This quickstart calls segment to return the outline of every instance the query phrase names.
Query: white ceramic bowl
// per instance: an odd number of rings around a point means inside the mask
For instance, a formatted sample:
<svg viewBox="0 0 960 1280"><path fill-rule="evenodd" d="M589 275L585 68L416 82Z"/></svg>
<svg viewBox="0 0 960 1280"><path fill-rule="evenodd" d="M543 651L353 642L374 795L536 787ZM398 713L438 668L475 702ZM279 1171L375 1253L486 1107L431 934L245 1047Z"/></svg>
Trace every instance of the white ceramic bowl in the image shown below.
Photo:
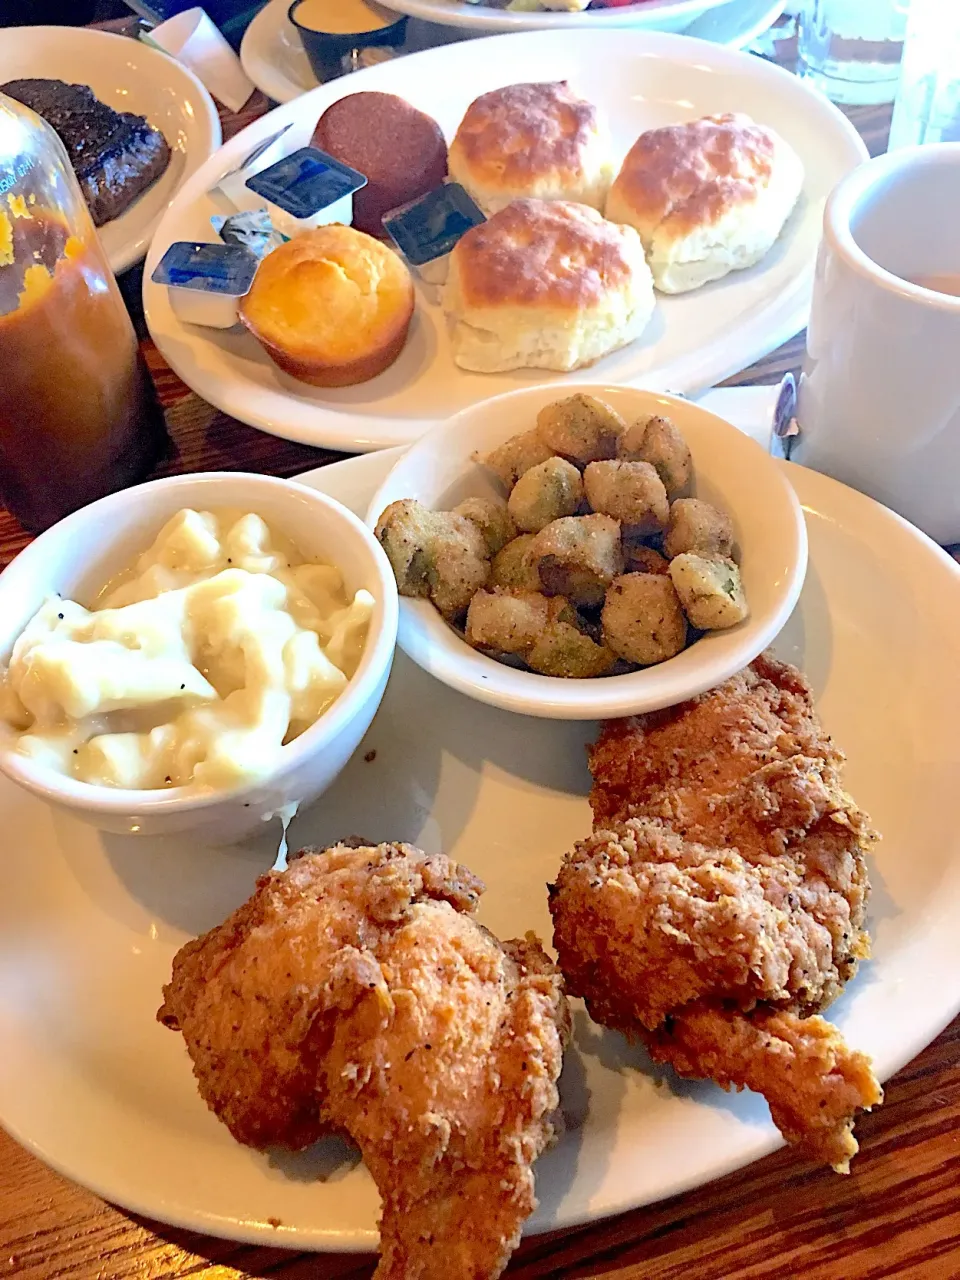
<svg viewBox="0 0 960 1280"><path fill-rule="evenodd" d="M379 706L392 664L398 621L396 584L385 554L362 522L338 502L295 482L255 474L209 473L158 480L111 495L64 519L29 545L0 576L0 660L7 662L16 638L45 599L55 592L84 604L149 546L167 519L185 506L197 509L238 508L260 514L270 526L287 535L304 555L333 563L342 571L347 592L368 589L376 602L361 663L342 694L314 725L281 750L278 768L265 780L229 791L197 795L180 788L161 790L125 790L95 786L62 776L17 752L15 731L0 723L0 770L26 790L79 819L104 830L124 834L164 835L189 832L209 843L225 843L242 837L291 804L309 805L333 782L357 747Z"/></svg>
<svg viewBox="0 0 960 1280"><path fill-rule="evenodd" d="M159 222L180 188L221 145L222 135L219 115L212 97L192 72L171 57L134 39L100 30L52 26L6 27L0 36L0 84L13 79L41 77L88 85L100 100L118 112L131 111L144 117L166 137L172 155L167 170L120 215L97 230L114 273L121 273L143 258Z"/></svg>
<svg viewBox="0 0 960 1280"><path fill-rule="evenodd" d="M629 422L643 414L661 413L673 419L689 444L695 465L693 493L727 511L733 519L743 581L750 609L750 618L731 630L707 634L671 660L630 674L595 679L565 680L513 669L472 649L427 601L401 597L398 643L415 662L444 683L480 701L521 714L562 719L587 719L622 716L671 706L719 684L754 659L774 639L789 618L800 593L807 566L807 536L802 512L793 490L773 459L756 443L727 422L689 402L665 394L622 387L578 384L573 390L594 395L612 404ZM556 386L540 386L513 392L476 405L423 437L402 456L370 504L366 520L372 529L385 506L398 499L413 498L434 509L449 509L468 496L503 496L497 480L471 459L475 452L486 453L515 434L533 427L539 409L564 395Z"/></svg>

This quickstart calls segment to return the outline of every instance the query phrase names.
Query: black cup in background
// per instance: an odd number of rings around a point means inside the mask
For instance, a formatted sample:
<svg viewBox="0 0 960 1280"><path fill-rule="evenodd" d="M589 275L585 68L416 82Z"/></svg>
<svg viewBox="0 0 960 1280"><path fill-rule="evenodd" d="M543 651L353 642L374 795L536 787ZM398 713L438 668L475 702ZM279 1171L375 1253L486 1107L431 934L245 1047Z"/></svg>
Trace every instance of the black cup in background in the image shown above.
<svg viewBox="0 0 960 1280"><path fill-rule="evenodd" d="M405 39L407 16L400 16L395 23L378 29L352 34L323 33L300 25L295 14L303 0L295 0L287 13L300 38L315 76L322 83L355 69L360 52L364 49L374 47L399 47Z"/></svg>

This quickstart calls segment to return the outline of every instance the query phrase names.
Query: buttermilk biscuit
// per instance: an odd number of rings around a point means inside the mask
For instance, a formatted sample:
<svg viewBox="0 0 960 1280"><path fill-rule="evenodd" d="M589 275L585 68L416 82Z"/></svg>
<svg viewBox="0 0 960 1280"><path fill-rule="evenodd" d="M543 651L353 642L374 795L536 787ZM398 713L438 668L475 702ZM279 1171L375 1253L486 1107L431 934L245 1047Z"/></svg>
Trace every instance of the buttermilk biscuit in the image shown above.
<svg viewBox="0 0 960 1280"><path fill-rule="evenodd" d="M462 185L486 214L495 213L517 198L576 201L602 211L614 170L608 133L594 106L573 93L566 82L515 84L482 95L469 106L449 150L449 175Z"/></svg>
<svg viewBox="0 0 960 1280"><path fill-rule="evenodd" d="M616 222L634 226L642 238L657 289L671 294L688 291L758 262L776 241L800 194L804 177L802 163L792 148L771 129L757 125L745 114L723 114L643 133L628 154L608 196L605 216Z"/></svg>
<svg viewBox="0 0 960 1280"><path fill-rule="evenodd" d="M527 367L567 371L586 365L638 338L650 319L655 303L650 273L639 236L632 228L605 221L598 212L581 204L527 199L514 202L482 224L468 231L453 250L443 306L451 320L454 359L460 367L478 372L498 372Z"/></svg>

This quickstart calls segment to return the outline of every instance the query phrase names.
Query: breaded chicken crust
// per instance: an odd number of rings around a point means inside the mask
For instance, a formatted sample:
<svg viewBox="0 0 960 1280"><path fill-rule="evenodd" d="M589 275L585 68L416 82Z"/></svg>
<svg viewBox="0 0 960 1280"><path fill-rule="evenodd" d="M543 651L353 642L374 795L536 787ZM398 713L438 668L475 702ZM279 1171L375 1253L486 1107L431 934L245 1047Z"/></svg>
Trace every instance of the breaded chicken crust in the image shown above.
<svg viewBox="0 0 960 1280"><path fill-rule="evenodd" d="M706 1004L694 1004L644 1038L653 1059L669 1065L681 1076L712 1079L724 1088L750 1088L766 1097L775 1124L788 1142L801 1145L809 1156L844 1173L859 1148L852 1131L857 1111L880 1104L883 1096L867 1055L850 1049L836 1028L819 1016L800 1017L792 1012L768 1010L761 1006L748 1016Z"/></svg>
<svg viewBox="0 0 960 1280"><path fill-rule="evenodd" d="M863 923L869 886L865 857L875 837L867 818L842 788L842 754L820 727L808 684L794 668L765 656L716 689L669 710L607 723L590 755L595 831L567 856L551 894L555 945L570 994L583 997L596 1021L645 1040L653 1056L687 1075L764 1093L783 1135L844 1172L857 1148L852 1132L854 1114L883 1097L866 1058L848 1049L837 1031L813 1015L834 1001L870 949Z"/></svg>
<svg viewBox="0 0 960 1280"><path fill-rule="evenodd" d="M305 1146L331 1130L345 1133L357 1143L383 1198L379 1280L488 1280L501 1274L536 1203L532 1164L555 1136L559 1075L571 1025L560 976L534 937L502 944L472 918L484 884L457 862L401 844L305 851L283 872L263 875L253 896L224 923L180 950L157 1018L184 1035L201 1095L238 1140L253 1146Z"/></svg>

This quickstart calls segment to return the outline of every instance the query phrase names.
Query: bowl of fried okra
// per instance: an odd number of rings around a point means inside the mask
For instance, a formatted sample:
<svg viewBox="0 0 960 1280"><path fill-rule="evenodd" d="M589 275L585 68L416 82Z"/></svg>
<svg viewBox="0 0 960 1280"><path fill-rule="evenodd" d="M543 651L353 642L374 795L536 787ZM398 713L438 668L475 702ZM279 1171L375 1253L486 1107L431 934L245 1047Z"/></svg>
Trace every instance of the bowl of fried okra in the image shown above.
<svg viewBox="0 0 960 1280"><path fill-rule="evenodd" d="M754 659L781 632L797 601L806 571L807 545L803 516L784 465L726 421L681 398L631 388L581 384L560 396L555 385L523 389L475 405L427 434L401 457L370 504L367 518L393 567L402 601L398 644L421 667L466 695L506 710L536 716L575 719L628 715L670 706L715 686Z"/></svg>

